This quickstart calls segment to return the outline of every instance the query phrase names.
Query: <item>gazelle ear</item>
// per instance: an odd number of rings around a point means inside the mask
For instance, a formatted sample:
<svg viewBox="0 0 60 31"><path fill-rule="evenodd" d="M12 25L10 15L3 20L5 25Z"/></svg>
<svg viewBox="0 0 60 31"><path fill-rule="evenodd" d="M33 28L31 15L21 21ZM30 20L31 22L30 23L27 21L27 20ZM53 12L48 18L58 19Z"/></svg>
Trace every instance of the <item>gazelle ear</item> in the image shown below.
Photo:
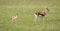
<svg viewBox="0 0 60 31"><path fill-rule="evenodd" d="M15 14L18 15L18 14L19 13Z"/></svg>
<svg viewBox="0 0 60 31"><path fill-rule="evenodd" d="M49 11L49 9L47 8L45 9Z"/></svg>

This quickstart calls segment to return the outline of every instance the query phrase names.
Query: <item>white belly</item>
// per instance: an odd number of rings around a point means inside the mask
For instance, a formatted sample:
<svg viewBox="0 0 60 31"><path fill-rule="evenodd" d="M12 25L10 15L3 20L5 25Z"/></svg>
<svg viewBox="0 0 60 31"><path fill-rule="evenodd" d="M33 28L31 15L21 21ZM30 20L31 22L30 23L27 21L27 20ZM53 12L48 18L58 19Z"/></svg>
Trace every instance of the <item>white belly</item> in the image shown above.
<svg viewBox="0 0 60 31"><path fill-rule="evenodd" d="M38 16L43 16L41 15L40 15Z"/></svg>

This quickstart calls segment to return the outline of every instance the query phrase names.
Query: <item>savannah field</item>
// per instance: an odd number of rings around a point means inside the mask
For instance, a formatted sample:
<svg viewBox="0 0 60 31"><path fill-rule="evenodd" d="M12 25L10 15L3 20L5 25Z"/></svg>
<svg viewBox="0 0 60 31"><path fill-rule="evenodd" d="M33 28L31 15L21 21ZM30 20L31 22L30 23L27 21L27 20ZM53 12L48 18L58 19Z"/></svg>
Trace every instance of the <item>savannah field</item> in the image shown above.
<svg viewBox="0 0 60 31"><path fill-rule="evenodd" d="M0 31L60 31L60 0L0 0ZM35 25L33 22L34 18L34 12L37 11L42 11L47 7L48 7L50 11L49 10L48 14L45 15L47 16L45 16L43 21L41 17L37 18L39 19L35 21L37 21ZM16 21L12 21L11 18L11 16L16 15L18 12L18 19L17 17Z"/></svg>

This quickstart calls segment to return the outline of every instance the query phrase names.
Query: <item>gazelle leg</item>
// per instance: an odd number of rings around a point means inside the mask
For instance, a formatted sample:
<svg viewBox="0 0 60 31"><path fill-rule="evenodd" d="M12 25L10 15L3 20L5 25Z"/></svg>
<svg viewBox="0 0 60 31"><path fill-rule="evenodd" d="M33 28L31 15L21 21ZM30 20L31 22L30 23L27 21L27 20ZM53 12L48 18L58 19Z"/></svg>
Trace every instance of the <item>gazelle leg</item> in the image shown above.
<svg viewBox="0 0 60 31"><path fill-rule="evenodd" d="M13 19L12 17L11 21L12 19L11 23L15 23L16 19Z"/></svg>
<svg viewBox="0 0 60 31"><path fill-rule="evenodd" d="M38 16L35 14L34 15L37 20L37 18Z"/></svg>
<svg viewBox="0 0 60 31"><path fill-rule="evenodd" d="M33 22L36 24L38 16L35 14L34 13L35 18L34 18Z"/></svg>

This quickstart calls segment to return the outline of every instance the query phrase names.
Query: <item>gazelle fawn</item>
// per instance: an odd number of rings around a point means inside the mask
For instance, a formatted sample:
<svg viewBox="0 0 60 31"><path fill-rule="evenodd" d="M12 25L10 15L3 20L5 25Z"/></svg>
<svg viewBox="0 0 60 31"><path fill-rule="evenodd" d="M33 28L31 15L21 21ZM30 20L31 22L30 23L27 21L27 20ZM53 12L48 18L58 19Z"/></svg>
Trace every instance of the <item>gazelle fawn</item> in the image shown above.
<svg viewBox="0 0 60 31"><path fill-rule="evenodd" d="M12 21L14 21L18 18L18 14L15 15L11 17Z"/></svg>

